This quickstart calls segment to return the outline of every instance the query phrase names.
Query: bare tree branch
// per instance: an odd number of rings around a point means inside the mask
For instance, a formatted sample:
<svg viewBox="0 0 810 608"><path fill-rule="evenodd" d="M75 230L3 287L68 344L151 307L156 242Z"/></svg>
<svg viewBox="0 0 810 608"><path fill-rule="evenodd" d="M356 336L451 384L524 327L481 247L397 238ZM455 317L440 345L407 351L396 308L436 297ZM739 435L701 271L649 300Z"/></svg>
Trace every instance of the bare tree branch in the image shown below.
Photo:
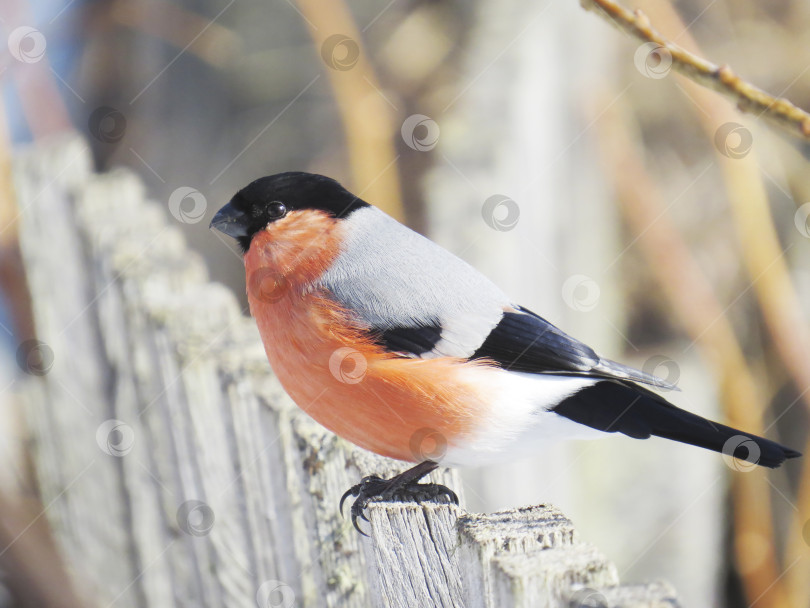
<svg viewBox="0 0 810 608"><path fill-rule="evenodd" d="M594 11L618 28L643 41L657 44L671 56L673 68L690 79L727 97L736 103L739 110L766 118L786 129L793 135L810 139L810 115L786 99L773 96L740 78L728 65L718 66L682 48L666 39L652 26L648 17L640 10L631 11L610 0L579 0L584 9Z"/></svg>

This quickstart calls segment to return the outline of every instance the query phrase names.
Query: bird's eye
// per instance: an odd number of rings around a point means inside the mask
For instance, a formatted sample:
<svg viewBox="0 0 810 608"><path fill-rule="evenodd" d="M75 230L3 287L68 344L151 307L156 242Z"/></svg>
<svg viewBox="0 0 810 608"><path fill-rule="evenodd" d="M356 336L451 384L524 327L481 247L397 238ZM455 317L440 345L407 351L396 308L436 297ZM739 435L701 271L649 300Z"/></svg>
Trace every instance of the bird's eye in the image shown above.
<svg viewBox="0 0 810 608"><path fill-rule="evenodd" d="M285 205L281 202L277 201L270 202L267 207L267 215L272 219L279 219L284 217L287 213L287 209Z"/></svg>

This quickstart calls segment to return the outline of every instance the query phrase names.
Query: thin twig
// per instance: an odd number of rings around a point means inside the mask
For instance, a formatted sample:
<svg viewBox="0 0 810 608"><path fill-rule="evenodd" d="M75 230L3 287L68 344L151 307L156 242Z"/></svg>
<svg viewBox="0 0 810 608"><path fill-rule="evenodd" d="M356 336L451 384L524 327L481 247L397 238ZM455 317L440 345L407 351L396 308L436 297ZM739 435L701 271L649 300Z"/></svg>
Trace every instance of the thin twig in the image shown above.
<svg viewBox="0 0 810 608"><path fill-rule="evenodd" d="M810 115L786 99L773 96L740 78L728 65L718 66L690 52L668 40L652 27L649 18L640 10L631 11L610 0L580 0L582 7L595 12L617 27L642 41L657 44L671 56L673 68L692 80L729 98L736 103L739 110L764 117L786 129L793 135L810 139Z"/></svg>

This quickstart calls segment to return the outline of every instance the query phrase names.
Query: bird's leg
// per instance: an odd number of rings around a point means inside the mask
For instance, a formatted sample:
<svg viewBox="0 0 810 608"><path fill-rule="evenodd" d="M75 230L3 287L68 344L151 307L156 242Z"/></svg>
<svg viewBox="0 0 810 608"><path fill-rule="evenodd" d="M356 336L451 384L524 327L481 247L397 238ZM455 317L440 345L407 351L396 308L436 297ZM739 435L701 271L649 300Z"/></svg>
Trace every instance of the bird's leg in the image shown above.
<svg viewBox="0 0 810 608"><path fill-rule="evenodd" d="M452 490L443 485L433 483L419 484L419 480L440 466L435 461L427 460L387 480L375 475L365 476L362 481L345 492L340 501L339 507L342 513L343 502L350 495L357 497L351 508L351 517L354 527L362 534L367 535L358 527L357 517L368 520L363 512L369 502L378 501L420 502L444 498L458 505L458 497Z"/></svg>

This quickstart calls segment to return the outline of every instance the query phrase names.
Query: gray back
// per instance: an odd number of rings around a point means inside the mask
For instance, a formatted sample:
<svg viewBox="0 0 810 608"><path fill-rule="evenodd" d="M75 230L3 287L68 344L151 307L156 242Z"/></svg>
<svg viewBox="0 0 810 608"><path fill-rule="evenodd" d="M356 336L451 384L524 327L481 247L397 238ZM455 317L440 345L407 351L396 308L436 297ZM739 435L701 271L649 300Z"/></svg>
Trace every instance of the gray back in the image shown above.
<svg viewBox="0 0 810 608"><path fill-rule="evenodd" d="M468 356L482 343L488 333L500 320L504 307L510 304L509 298L488 279L468 264L438 245L406 227L376 208L368 207L353 212L347 219L348 234L339 258L320 281L346 307L356 312L375 329L384 330L402 326L408 327L438 323L443 327L442 338L458 348L450 348L454 356Z"/></svg>

